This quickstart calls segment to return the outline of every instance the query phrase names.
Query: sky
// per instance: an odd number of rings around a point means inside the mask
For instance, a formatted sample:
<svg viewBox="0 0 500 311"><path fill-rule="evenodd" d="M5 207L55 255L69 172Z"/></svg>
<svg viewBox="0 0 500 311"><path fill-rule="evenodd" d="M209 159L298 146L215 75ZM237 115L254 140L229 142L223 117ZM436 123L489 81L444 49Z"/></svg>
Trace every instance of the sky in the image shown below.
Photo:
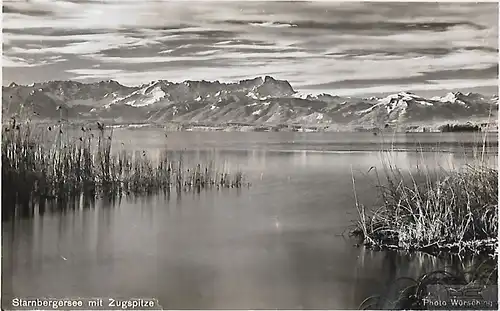
<svg viewBox="0 0 500 311"><path fill-rule="evenodd" d="M159 79L177 82L188 80L216 80L227 82L267 75L286 80L297 90L309 93L327 93L339 95L380 94L404 91L439 94L456 90L476 90L490 94L497 93L498 61L498 3L376 3L237 1L65 0L3 0L3 30L2 81L4 86L14 82L21 84L53 80L72 80L91 82L112 79L126 85L138 85Z"/></svg>

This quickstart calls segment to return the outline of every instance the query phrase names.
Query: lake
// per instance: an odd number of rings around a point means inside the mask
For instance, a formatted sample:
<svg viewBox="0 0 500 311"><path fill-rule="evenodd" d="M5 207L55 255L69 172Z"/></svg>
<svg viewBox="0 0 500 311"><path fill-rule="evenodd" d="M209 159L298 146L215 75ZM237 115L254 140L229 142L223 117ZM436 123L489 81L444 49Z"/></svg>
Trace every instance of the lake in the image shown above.
<svg viewBox="0 0 500 311"><path fill-rule="evenodd" d="M353 175L359 201L370 207L377 203L372 166L382 168L381 160L390 158L392 163L403 169L415 170L417 165L429 168L459 168L472 161L472 144L483 139L481 134L445 133L386 134L375 136L371 133L251 133L229 132L180 132L166 133L157 129L118 129L114 133L116 147L147 151L153 157L161 149L168 148L174 157L182 157L184 162L193 164L212 158L216 165L232 171L241 169L252 186L248 188L153 196L133 199L125 198L118 204L112 205L98 201L94 207L69 209L62 212L48 211L33 217L10 220L2 223L2 283L4 304L14 297L76 297L157 298L164 309L354 309L368 296L376 294L390 294L396 279L402 276L417 277L424 272L459 263L450 258L438 258L424 254L404 254L393 252L377 252L356 247L346 233L357 217L354 201ZM498 135L490 132L486 139L492 144L486 148L491 165L496 165ZM393 148L391 153L378 152L384 148Z"/></svg>

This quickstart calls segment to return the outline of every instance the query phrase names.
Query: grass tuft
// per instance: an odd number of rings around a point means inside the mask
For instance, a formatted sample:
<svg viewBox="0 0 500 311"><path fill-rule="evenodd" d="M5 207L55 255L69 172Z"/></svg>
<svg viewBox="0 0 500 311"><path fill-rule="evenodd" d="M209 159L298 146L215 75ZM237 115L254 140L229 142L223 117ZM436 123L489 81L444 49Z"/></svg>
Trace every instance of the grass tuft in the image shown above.
<svg viewBox="0 0 500 311"><path fill-rule="evenodd" d="M382 203L370 211L357 200L354 175L352 180L355 194L355 203L359 218L350 234L359 237L365 245L379 249L419 250L434 253L442 251L457 253L470 252L497 255L498 235L498 170L487 166L484 161L478 161L474 164L470 164L459 170L438 169L431 171L422 167L417 167L417 172L404 171L389 163L383 163L383 174L379 174L377 168L373 167L376 175L376 187Z"/></svg>

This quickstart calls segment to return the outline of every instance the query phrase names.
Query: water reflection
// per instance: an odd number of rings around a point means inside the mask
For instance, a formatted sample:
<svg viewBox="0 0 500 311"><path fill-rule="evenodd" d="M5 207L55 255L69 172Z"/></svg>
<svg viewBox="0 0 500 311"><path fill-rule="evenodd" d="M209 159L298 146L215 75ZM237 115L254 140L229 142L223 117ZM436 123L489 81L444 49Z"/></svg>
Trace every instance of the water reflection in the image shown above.
<svg viewBox="0 0 500 311"><path fill-rule="evenodd" d="M321 309L356 308L367 297L375 294L394 295L393 281L401 276L419 277L422 273L450 264L446 259L420 255L408 255L391 252L375 252L353 247L354 242L340 236L357 217L354 205L351 170L356 180L356 189L362 203L374 205L377 197L370 178L366 178L370 167L382 168L381 160L387 157L400 168L415 170L417 165L462 167L469 159L458 153L419 153L405 152L385 153L369 150L356 152L334 151L295 151L262 147L277 139L273 134L261 141L261 136L228 134L222 137L204 133L192 136L194 143L184 151L186 140L169 134L171 159L182 159L186 165L212 160L216 166L231 170L240 169L245 172L252 185L249 189L191 192L175 191L140 197L101 198L93 202L82 198L62 209L48 204L33 212L2 222L3 300L13 296L51 296L64 297L85 296L156 297L165 309L205 309L310 308ZM281 136L291 141L326 140L325 136L288 133ZM161 143L141 140L142 131L133 131L137 148L160 148ZM257 148L244 150L205 147L211 145L244 144L239 140L246 140ZM335 136L344 141L350 137Z"/></svg>
<svg viewBox="0 0 500 311"><path fill-rule="evenodd" d="M465 283L477 278L474 272L482 267L486 270L485 277L489 277L491 281L496 282L496 271L493 270L497 265L496 261L490 258L481 256L472 256L462 257L454 255L448 255L444 254L439 257L424 253L409 253L394 251L377 252L362 248L360 251L360 258L359 263L355 270L356 280L360 275L365 275L372 269L380 269L378 273L380 279L375 281L378 285L374 291L372 287L363 282L358 281L356 289L355 299L361 301L371 296L378 296L381 298L373 307L377 309L388 309L393 308L401 291L410 285L414 285L416 281L425 275L439 271L445 271L451 274L464 279Z"/></svg>
<svg viewBox="0 0 500 311"><path fill-rule="evenodd" d="M325 201L333 196L314 198L306 194L303 200L293 197L279 201L260 200L263 209L256 206L251 197L240 205L233 199L228 202L223 194L204 193L171 198L160 196L123 201L120 209L100 203L92 209L80 209L62 214L48 214L42 217L9 222L3 229L4 269L4 298L22 295L43 296L108 295L158 297L164 308L355 308L367 297L375 294L388 296L395 295L397 288L391 287L395 280L402 276L415 278L428 271L436 270L448 265L449 261L422 254L407 255L394 252L375 252L351 246L354 242L339 236L347 221L343 212L325 206Z"/></svg>
<svg viewBox="0 0 500 311"><path fill-rule="evenodd" d="M337 151L372 151L389 150L415 152L446 152L471 153L475 149L481 153L483 144L485 145L485 151L490 151L494 153L498 150L498 133L400 133L394 134L388 133L374 137L371 133L300 133L272 132L268 133L250 132L175 132L169 133L166 139L162 130L145 128L133 131L122 129L114 131L113 149L117 150L124 148L131 150L145 150L154 154L159 149L164 149L181 151L186 150L253 150L286 151L290 152L304 150L320 152Z"/></svg>

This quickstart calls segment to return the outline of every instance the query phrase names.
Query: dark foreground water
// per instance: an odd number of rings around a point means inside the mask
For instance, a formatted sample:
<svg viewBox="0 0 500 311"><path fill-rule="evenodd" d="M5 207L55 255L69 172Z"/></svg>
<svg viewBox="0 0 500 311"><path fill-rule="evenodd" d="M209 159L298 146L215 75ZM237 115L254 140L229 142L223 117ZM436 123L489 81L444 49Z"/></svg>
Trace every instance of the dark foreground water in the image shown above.
<svg viewBox="0 0 500 311"><path fill-rule="evenodd" d="M37 214L33 217L12 220L2 223L2 304L8 310L12 297L108 297L125 298L140 297L157 298L164 308L177 309L244 309L273 308L346 309L356 308L369 295L391 293L395 279L401 276L415 277L452 263L457 270L459 263L422 254L404 255L392 252L375 252L353 247L354 241L342 235L356 218L351 175L355 176L359 200L368 205L376 204L376 194L366 173L372 166L381 167L380 160L388 157L402 169L414 169L423 163L429 168L458 168L471 161L471 143L483 138L475 134L422 134L387 136L374 136L370 133L347 134L333 133L169 133L167 137L159 130L120 130L115 131L116 146L148 151L152 156L161 148L169 147L176 157L182 152L184 161L192 163L209 158L215 159L217 165L231 170L242 169L253 184L250 188L166 196L162 195L134 200L123 199L118 206L97 202L95 207ZM390 142L399 152L383 155L378 152L382 141ZM487 137L496 146L498 137L493 133ZM419 147L430 152L415 152ZM487 150L498 152L496 147Z"/></svg>

